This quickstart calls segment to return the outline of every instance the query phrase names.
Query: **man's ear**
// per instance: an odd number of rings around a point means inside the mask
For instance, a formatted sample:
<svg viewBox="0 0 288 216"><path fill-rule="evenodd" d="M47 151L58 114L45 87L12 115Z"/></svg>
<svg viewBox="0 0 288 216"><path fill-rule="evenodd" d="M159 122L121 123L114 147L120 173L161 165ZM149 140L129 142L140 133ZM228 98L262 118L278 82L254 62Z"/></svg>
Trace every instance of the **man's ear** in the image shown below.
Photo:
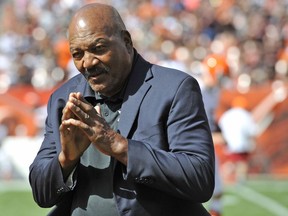
<svg viewBox="0 0 288 216"><path fill-rule="evenodd" d="M133 50L133 44L130 33L126 30L122 30L121 32L123 40L124 40L125 44L126 47L129 52L132 52Z"/></svg>

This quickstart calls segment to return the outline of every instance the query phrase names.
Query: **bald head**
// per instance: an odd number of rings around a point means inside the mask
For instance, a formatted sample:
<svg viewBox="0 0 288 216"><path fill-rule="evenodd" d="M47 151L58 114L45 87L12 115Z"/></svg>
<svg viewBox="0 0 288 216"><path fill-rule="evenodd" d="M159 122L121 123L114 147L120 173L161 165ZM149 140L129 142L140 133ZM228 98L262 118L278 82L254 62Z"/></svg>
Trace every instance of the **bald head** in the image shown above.
<svg viewBox="0 0 288 216"><path fill-rule="evenodd" d="M123 87L131 70L133 61L134 53L133 44L129 33L126 29L124 24L117 10L111 6L103 4L95 3L93 4L89 4L78 10L72 19L69 28L69 37L70 51L72 55L74 63L79 71L84 75L93 90L109 97L120 91Z"/></svg>
<svg viewBox="0 0 288 216"><path fill-rule="evenodd" d="M104 31L108 35L109 35L121 32L121 30L126 30L125 24L124 24L122 19L117 10L113 6L98 3L95 3L86 5L78 10L73 17L69 26L69 36L73 35L76 30L78 33L82 31L87 31L88 28L94 31Z"/></svg>

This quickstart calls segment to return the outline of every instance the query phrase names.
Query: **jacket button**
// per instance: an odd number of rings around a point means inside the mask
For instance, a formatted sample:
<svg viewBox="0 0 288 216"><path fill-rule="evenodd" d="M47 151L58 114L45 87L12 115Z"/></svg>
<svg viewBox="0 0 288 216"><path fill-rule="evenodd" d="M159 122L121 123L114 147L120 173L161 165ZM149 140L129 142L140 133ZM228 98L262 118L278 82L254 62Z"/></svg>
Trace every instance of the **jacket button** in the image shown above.
<svg viewBox="0 0 288 216"><path fill-rule="evenodd" d="M152 177L145 177L141 178L137 177L134 179L136 183L145 184L152 184L154 181Z"/></svg>
<svg viewBox="0 0 288 216"><path fill-rule="evenodd" d="M147 184L151 184L155 181L150 177L147 177L143 179L145 181L142 183Z"/></svg>
<svg viewBox="0 0 288 216"><path fill-rule="evenodd" d="M58 187L57 194L60 194L64 192L64 188L63 187L60 187L59 189Z"/></svg>

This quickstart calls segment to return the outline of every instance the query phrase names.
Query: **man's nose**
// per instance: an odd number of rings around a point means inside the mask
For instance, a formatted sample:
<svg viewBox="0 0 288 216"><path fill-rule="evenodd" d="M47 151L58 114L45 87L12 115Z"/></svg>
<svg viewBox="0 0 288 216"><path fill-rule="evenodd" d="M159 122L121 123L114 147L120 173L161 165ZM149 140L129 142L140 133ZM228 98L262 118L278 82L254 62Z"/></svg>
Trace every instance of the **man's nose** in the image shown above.
<svg viewBox="0 0 288 216"><path fill-rule="evenodd" d="M91 68L91 67L96 65L99 61L99 60L94 54L89 52L85 52L83 60L84 60L83 63L83 67L86 68Z"/></svg>

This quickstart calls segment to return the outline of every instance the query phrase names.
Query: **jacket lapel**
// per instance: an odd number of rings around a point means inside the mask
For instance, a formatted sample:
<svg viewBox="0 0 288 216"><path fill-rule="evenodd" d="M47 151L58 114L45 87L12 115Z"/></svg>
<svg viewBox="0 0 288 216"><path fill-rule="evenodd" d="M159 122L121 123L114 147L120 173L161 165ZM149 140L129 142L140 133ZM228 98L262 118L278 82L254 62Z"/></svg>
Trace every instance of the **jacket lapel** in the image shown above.
<svg viewBox="0 0 288 216"><path fill-rule="evenodd" d="M76 79L74 83L69 88L69 93L74 92L80 92L87 101L94 106L96 105L95 102L96 101L95 97L95 93L90 86L87 81L81 73L74 78ZM69 95L70 94L66 95L69 96Z"/></svg>
<svg viewBox="0 0 288 216"><path fill-rule="evenodd" d="M147 62L138 54L138 59L131 73L126 90L124 97L123 103L121 109L120 122L119 120L118 128L119 132L125 137L128 137L131 129L136 118L139 108L144 97L151 86L150 84L146 82L148 79L152 78L152 74L150 70L151 64Z"/></svg>

